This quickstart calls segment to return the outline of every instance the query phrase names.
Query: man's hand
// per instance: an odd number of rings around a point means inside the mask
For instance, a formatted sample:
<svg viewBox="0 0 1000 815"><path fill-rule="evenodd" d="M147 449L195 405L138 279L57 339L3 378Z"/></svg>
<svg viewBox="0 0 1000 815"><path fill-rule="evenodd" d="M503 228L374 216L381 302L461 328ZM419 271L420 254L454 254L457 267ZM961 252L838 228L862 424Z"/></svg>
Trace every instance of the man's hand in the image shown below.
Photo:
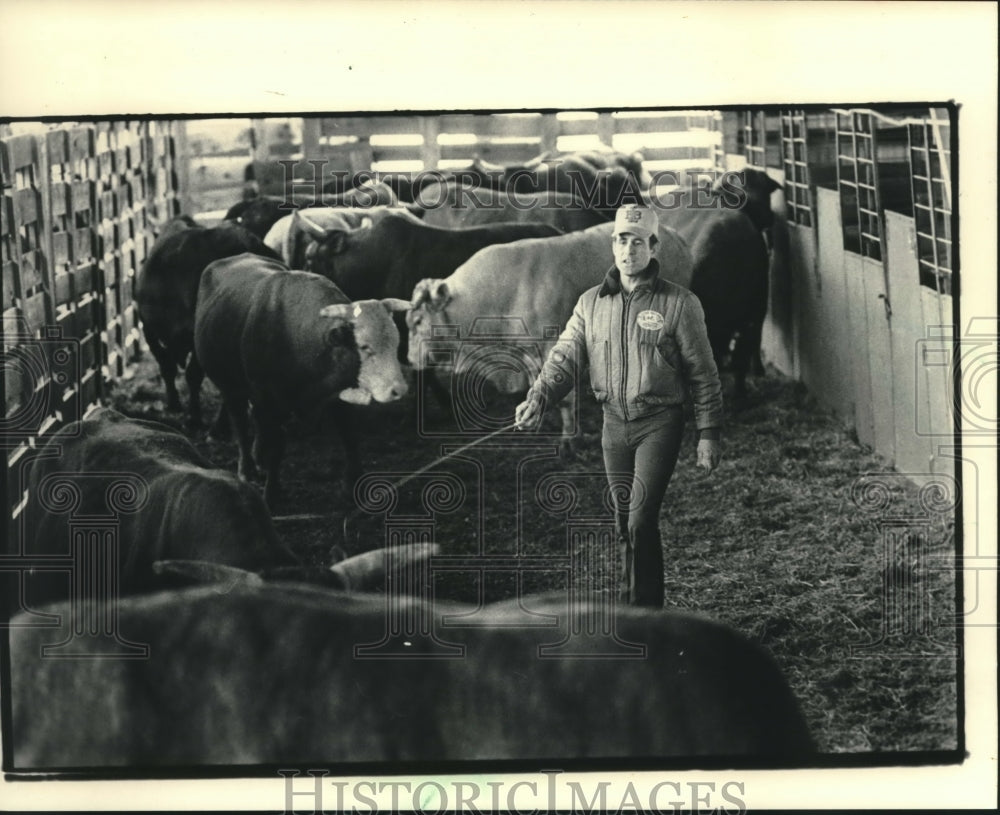
<svg viewBox="0 0 1000 815"><path fill-rule="evenodd" d="M532 430L536 428L540 422L544 411L542 400L530 397L518 405L515 411L515 421L518 430Z"/></svg>
<svg viewBox="0 0 1000 815"><path fill-rule="evenodd" d="M721 444L719 440L714 439L703 438L699 440L697 448L697 466L706 469L711 472L717 467L721 460Z"/></svg>

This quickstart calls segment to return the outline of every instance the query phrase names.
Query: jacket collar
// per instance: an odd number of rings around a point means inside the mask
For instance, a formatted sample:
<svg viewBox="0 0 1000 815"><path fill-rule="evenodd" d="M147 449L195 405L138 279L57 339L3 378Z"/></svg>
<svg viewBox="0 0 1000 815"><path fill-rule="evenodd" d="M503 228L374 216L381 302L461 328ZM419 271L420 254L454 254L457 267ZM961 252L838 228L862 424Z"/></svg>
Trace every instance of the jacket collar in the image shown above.
<svg viewBox="0 0 1000 815"><path fill-rule="evenodd" d="M604 280L598 293L598 297L604 297L610 295L619 293L622 289L620 279L620 273L616 266L613 265L606 274ZM650 262L636 286L653 286L659 275L659 267L657 259L653 258Z"/></svg>

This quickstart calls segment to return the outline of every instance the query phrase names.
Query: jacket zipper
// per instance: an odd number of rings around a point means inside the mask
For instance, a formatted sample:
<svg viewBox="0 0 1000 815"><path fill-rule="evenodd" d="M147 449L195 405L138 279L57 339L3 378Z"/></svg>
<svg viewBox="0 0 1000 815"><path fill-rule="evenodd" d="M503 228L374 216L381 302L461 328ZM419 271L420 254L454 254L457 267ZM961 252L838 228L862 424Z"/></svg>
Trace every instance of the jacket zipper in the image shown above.
<svg viewBox="0 0 1000 815"><path fill-rule="evenodd" d="M630 301L635 291L625 294L623 300L621 326L621 333L622 373L619 385L620 398L625 421L629 421L626 396L626 386L628 374L627 327L627 315Z"/></svg>

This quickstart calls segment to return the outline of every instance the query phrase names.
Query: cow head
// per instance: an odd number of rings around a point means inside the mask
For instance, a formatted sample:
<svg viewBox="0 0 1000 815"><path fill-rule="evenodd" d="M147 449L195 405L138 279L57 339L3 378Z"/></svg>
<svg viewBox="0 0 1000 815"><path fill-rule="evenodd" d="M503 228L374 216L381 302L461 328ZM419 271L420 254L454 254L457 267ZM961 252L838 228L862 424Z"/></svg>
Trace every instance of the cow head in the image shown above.
<svg viewBox="0 0 1000 815"><path fill-rule="evenodd" d="M774 224L774 213L771 206L771 194L781 188L780 184L773 179L765 172L751 168L745 168L744 170L727 172L713 185L713 193L719 195L723 202L724 207L740 208L761 232L767 230Z"/></svg>
<svg viewBox="0 0 1000 815"><path fill-rule="evenodd" d="M408 302L393 297L380 300L369 300L329 305L320 310L320 316L333 320L327 334L330 347L343 346L345 341L342 332L344 325L350 325L360 358L357 386L340 392L339 399L358 404L367 404L373 399L378 402L389 402L397 400L407 393L407 385L397 358L399 334L391 317L392 312L409 310L410 306Z"/></svg>
<svg viewBox="0 0 1000 815"><path fill-rule="evenodd" d="M309 240L304 253L304 269L312 271L316 271L327 276L332 268L331 256L344 253L348 247L350 234L355 230L338 227L328 228L322 226L300 211L296 211L293 215L293 221L289 231L292 241L297 232L302 234ZM367 215L362 218L358 229L371 229L374 223L373 219Z"/></svg>
<svg viewBox="0 0 1000 815"><path fill-rule="evenodd" d="M408 343L408 361L417 369L425 369L428 365L426 357L427 341L431 339L435 316L440 314L451 300L451 294L447 281L442 279L423 279L416 285L411 301L411 309L406 317L409 334Z"/></svg>

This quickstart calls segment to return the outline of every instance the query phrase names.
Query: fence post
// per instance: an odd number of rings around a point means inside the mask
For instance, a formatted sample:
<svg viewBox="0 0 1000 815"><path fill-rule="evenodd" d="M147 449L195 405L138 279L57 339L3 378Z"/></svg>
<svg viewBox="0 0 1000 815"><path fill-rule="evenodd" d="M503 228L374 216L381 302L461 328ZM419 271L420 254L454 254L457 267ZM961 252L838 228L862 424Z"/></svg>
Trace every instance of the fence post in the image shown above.
<svg viewBox="0 0 1000 815"><path fill-rule="evenodd" d="M615 131L615 121L610 113L607 112L599 114L596 126L596 133L601 143L608 147L613 147L613 138Z"/></svg>
<svg viewBox="0 0 1000 815"><path fill-rule="evenodd" d="M317 117L304 117L302 120L302 150L303 160L318 159L320 153L319 144L321 133L321 119Z"/></svg>
<svg viewBox="0 0 1000 815"><path fill-rule="evenodd" d="M190 214L192 209L189 178L190 170L189 152L186 121L178 120L173 123L175 151L174 161L177 180L177 188L175 192L180 204L181 213Z"/></svg>
<svg viewBox="0 0 1000 815"><path fill-rule="evenodd" d="M48 146L46 136L35 136L38 161L38 176L34 181L40 190L42 203L41 228L42 233L39 237L39 244L45 256L45 266L42 277L42 285L45 293L46 311L46 322L54 325L55 319L53 252L53 241L52 237L53 227L51 192L51 178Z"/></svg>
<svg viewBox="0 0 1000 815"><path fill-rule="evenodd" d="M557 146L560 129L560 123L555 114L549 113L542 116L540 127L540 135L539 154L551 153L557 152Z"/></svg>
<svg viewBox="0 0 1000 815"><path fill-rule="evenodd" d="M420 127L423 138L422 154L423 170L436 170L442 156L438 142L439 126L438 116L423 116L420 123Z"/></svg>

